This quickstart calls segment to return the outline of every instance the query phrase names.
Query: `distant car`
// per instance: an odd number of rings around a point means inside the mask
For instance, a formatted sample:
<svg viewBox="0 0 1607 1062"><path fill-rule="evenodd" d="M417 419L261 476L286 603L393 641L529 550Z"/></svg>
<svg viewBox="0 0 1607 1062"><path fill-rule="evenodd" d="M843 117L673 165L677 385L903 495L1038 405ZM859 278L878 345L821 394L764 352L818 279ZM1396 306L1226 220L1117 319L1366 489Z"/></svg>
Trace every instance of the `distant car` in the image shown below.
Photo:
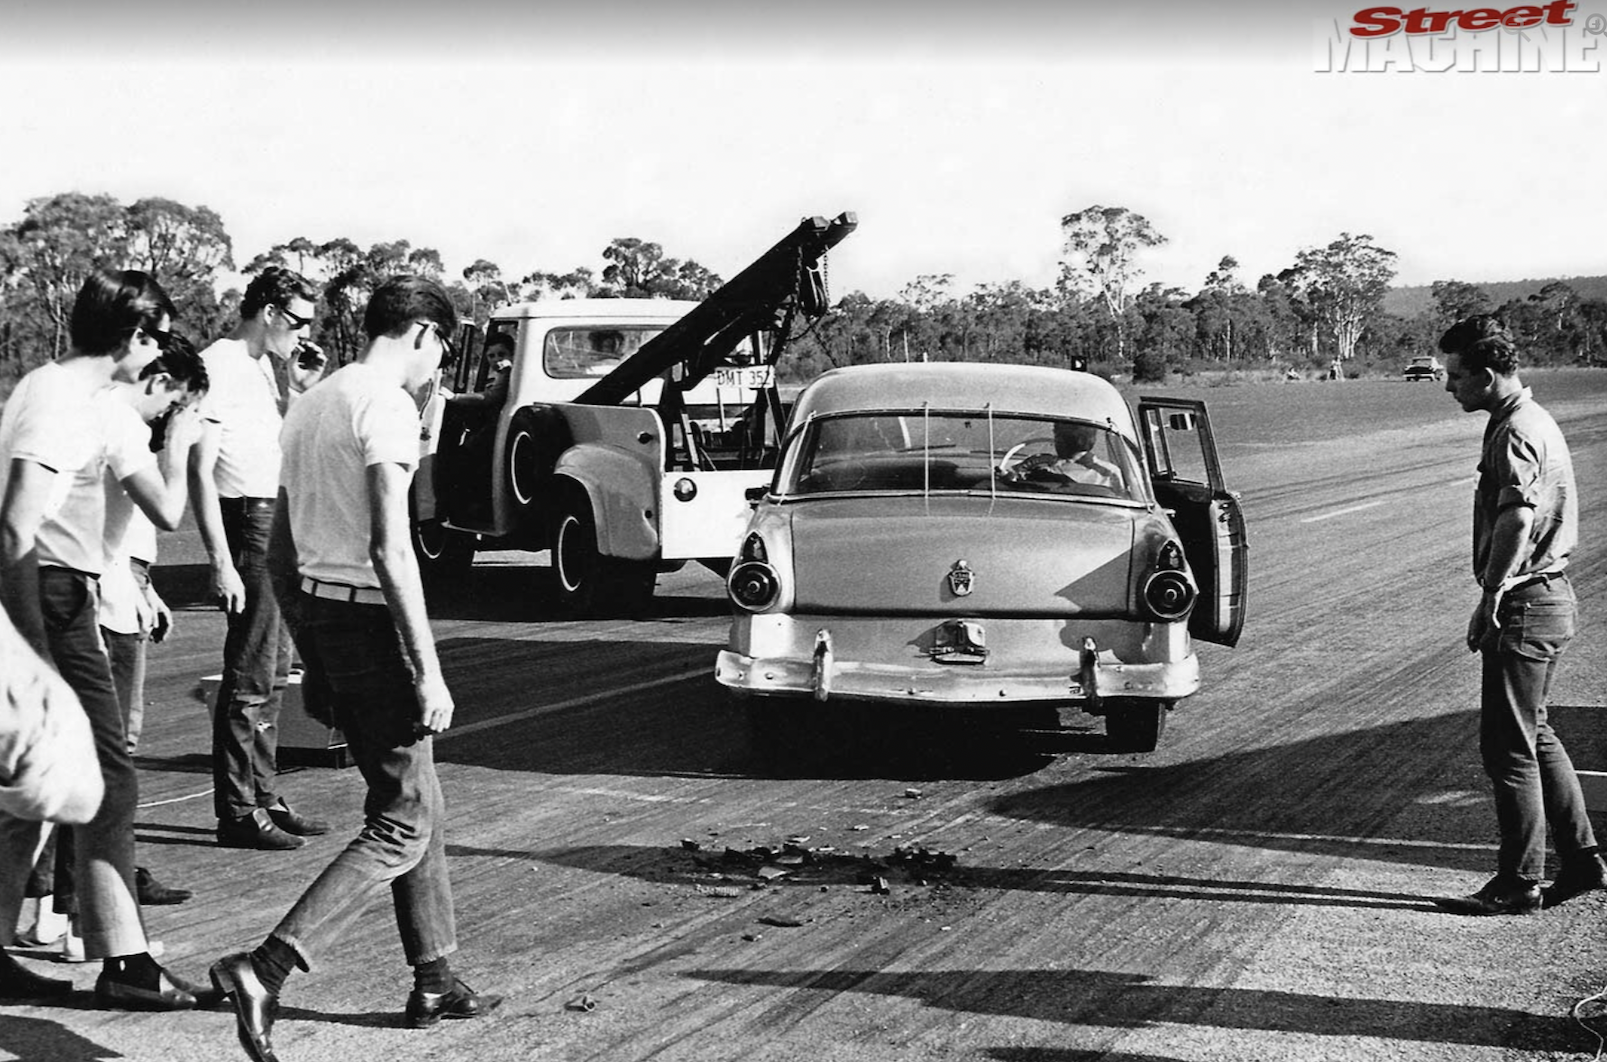
<svg viewBox="0 0 1607 1062"><path fill-rule="evenodd" d="M1203 402L1144 398L1135 415L1114 387L1094 374L1041 367L936 363L863 366L828 371L802 392L792 414L774 481L760 498L726 583L734 611L729 641L716 664L717 681L744 699L761 738L771 721L806 719L817 701L988 706L1019 703L1073 704L1103 717L1113 748L1145 752L1157 746L1169 708L1200 687L1200 669L1192 638L1235 645L1245 619L1246 545L1243 511L1224 483Z"/></svg>
<svg viewBox="0 0 1607 1062"><path fill-rule="evenodd" d="M1403 370L1403 378L1408 381L1427 380L1441 380L1444 376L1444 367L1435 356L1414 357Z"/></svg>

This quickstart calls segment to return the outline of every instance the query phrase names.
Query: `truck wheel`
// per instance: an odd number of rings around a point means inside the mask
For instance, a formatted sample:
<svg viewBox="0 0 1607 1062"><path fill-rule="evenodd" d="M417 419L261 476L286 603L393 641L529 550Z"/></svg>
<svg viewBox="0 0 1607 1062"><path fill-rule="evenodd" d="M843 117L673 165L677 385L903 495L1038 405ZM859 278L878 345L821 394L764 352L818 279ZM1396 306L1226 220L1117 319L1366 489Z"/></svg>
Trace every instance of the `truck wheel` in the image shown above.
<svg viewBox="0 0 1607 1062"><path fill-rule="evenodd" d="M572 436L561 413L551 407L534 405L516 410L507 431L504 471L507 502L517 525L528 538L539 541L541 532L550 529L552 513L553 470L560 455L572 445ZM542 548L538 543L527 548Z"/></svg>
<svg viewBox="0 0 1607 1062"><path fill-rule="evenodd" d="M421 574L425 581L432 584L447 584L463 580L471 568L475 551L475 535L449 528L437 520L420 522L416 520L412 524L412 539Z"/></svg>
<svg viewBox="0 0 1607 1062"><path fill-rule="evenodd" d="M570 491L560 506L552 534L552 566L559 602L569 612L584 617L612 617L637 615L645 611L652 597L656 576L651 564L604 556L599 553L594 520L589 501L578 492Z"/></svg>
<svg viewBox="0 0 1607 1062"><path fill-rule="evenodd" d="M1110 702L1106 707L1105 724L1108 745L1114 752L1142 753L1154 751L1164 730L1169 706L1166 702L1155 700L1124 700Z"/></svg>
<svg viewBox="0 0 1607 1062"><path fill-rule="evenodd" d="M472 565L477 536L449 528L439 519L422 520L417 516L416 497L409 491L409 516L412 544L422 577L427 583L440 584L463 579Z"/></svg>

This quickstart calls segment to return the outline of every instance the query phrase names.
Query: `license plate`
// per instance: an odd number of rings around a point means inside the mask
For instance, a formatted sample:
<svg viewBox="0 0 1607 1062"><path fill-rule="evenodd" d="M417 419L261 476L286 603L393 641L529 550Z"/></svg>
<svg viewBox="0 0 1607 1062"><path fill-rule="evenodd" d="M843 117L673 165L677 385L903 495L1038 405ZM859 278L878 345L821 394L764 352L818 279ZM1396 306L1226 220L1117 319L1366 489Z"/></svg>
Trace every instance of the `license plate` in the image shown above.
<svg viewBox="0 0 1607 1062"><path fill-rule="evenodd" d="M769 386L773 379L774 372L772 366L750 366L744 367L716 369L715 382L718 387L757 389Z"/></svg>

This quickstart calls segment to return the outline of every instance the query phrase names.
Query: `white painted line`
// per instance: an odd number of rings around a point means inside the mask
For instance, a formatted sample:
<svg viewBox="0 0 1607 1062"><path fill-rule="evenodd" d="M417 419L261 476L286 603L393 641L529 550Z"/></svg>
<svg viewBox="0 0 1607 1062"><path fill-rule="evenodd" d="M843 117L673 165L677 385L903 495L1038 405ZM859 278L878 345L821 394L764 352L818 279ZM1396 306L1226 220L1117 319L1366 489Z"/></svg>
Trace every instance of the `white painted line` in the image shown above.
<svg viewBox="0 0 1607 1062"><path fill-rule="evenodd" d="M461 736L522 721L538 715L684 682L712 677L712 665L708 671L692 672L662 677L528 709L458 726L454 725L435 739L436 744Z"/></svg>
<svg viewBox="0 0 1607 1062"><path fill-rule="evenodd" d="M681 797L594 787L579 787L561 786L553 789L543 789L543 793L557 792L569 794L639 801L652 803L697 804L710 803L711 797Z"/></svg>
<svg viewBox="0 0 1607 1062"><path fill-rule="evenodd" d="M137 808L141 809L159 807L184 802L203 797L211 796L213 792L212 787L205 790L179 797L162 800L138 803Z"/></svg>
<svg viewBox="0 0 1607 1062"><path fill-rule="evenodd" d="M1378 507L1383 505L1384 501L1374 501L1302 519L1300 523L1310 523L1322 521L1341 516Z"/></svg>

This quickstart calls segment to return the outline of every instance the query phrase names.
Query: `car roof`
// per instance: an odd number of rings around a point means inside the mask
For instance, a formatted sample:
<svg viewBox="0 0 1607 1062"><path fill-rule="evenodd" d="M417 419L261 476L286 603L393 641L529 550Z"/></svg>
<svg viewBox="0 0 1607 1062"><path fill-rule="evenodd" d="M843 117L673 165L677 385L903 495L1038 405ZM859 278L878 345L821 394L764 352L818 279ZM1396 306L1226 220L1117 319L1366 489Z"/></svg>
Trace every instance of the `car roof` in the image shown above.
<svg viewBox="0 0 1607 1062"><path fill-rule="evenodd" d="M599 321L676 321L698 305L696 301L662 299L592 298L588 299L557 299L518 303L498 309L490 315L492 320L543 318L582 318Z"/></svg>
<svg viewBox="0 0 1607 1062"><path fill-rule="evenodd" d="M793 412L793 424L801 424L806 417L865 410L916 410L928 405L933 409L977 411L991 405L994 413L1052 417L1069 417L1109 423L1126 436L1137 439L1130 409L1114 385L1091 373L1049 367L982 363L933 362L862 365L833 369L821 375L800 394Z"/></svg>

